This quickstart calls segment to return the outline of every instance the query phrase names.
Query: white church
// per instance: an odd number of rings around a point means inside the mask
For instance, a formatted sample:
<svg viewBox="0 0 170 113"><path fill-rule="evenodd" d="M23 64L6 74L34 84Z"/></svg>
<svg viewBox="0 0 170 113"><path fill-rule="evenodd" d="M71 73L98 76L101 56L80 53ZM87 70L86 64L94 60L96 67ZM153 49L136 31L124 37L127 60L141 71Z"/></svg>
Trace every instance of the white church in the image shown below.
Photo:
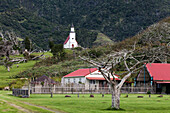
<svg viewBox="0 0 170 113"><path fill-rule="evenodd" d="M76 40L76 35L73 24L72 25L71 30L69 35L64 43L64 48L73 48L78 47L78 44Z"/></svg>

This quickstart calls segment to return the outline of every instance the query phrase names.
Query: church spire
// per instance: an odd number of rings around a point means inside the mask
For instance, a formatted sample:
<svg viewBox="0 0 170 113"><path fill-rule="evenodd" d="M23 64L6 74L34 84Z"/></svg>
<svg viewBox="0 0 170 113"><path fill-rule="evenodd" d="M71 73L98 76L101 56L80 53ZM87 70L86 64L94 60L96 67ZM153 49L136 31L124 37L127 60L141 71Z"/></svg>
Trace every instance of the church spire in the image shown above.
<svg viewBox="0 0 170 113"><path fill-rule="evenodd" d="M73 22L71 27L74 27Z"/></svg>
<svg viewBox="0 0 170 113"><path fill-rule="evenodd" d="M74 32L74 26L72 22L71 31L73 34Z"/></svg>

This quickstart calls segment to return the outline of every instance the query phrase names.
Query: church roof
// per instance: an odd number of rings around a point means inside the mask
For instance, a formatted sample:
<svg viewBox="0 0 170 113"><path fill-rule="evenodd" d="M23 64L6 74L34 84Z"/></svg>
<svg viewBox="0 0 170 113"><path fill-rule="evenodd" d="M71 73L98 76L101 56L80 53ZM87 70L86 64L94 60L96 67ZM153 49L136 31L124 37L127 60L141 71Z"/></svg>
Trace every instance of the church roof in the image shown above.
<svg viewBox="0 0 170 113"><path fill-rule="evenodd" d="M70 36L68 36L64 43L65 45L67 43L70 38Z"/></svg>

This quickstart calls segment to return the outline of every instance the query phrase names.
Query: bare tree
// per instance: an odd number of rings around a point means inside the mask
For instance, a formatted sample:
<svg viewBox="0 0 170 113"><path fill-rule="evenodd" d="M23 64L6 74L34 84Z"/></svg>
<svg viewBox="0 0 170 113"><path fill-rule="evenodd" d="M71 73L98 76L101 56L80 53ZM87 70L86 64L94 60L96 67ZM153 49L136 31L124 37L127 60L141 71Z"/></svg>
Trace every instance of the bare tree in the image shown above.
<svg viewBox="0 0 170 113"><path fill-rule="evenodd" d="M17 63L23 62L27 61L28 59L24 58L12 58L11 60L10 55L14 52L19 53L19 51L21 47L21 46L18 39L17 35L12 31L11 32L7 31L0 31L0 59L3 56L5 56L5 60L1 59L1 63L2 61L1 65L3 63L7 70L10 71L10 69L12 65L14 62ZM29 57L32 55L29 55L35 51L34 49L33 51L29 52L27 52L27 56L29 59L29 60L35 60L43 56L44 55L44 51L41 55L33 57L34 58Z"/></svg>
<svg viewBox="0 0 170 113"><path fill-rule="evenodd" d="M163 47L151 48L149 47L137 50L135 47L135 43L134 45L134 48L131 50L126 50L126 49L116 52L114 52L110 54L105 58L97 59L99 58L93 59L88 58L90 57L83 57L79 56L81 59L91 64L96 67L98 67L98 69L106 80L110 85L112 92L111 90L112 96L112 105L111 107L115 109L120 109L120 91L125 81L134 73L136 73L143 67L144 63L151 63L157 61L163 62L167 60L166 59L170 57L169 48L170 47ZM119 74L124 76L119 83L116 82L115 77L114 75L117 70L117 68L120 64L123 69L123 71L124 73ZM111 79L112 77L113 79L113 80Z"/></svg>

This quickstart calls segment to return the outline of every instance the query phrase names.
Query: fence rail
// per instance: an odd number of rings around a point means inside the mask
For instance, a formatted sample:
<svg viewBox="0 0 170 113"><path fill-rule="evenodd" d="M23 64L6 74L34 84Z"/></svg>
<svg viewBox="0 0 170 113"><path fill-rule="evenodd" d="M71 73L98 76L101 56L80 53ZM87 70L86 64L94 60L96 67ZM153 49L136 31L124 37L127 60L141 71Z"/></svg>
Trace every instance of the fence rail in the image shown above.
<svg viewBox="0 0 170 113"><path fill-rule="evenodd" d="M97 89L93 89L91 88L85 89L85 87L57 87L53 88L49 87L42 88L44 87L32 87L31 89L33 94L48 94L52 92L56 94L68 94L66 93L75 94L80 93L84 94L89 93L102 93L107 94L111 93L111 89L108 87L100 87ZM150 92L155 93L155 89L151 87L122 87L121 90L122 93L145 93Z"/></svg>

